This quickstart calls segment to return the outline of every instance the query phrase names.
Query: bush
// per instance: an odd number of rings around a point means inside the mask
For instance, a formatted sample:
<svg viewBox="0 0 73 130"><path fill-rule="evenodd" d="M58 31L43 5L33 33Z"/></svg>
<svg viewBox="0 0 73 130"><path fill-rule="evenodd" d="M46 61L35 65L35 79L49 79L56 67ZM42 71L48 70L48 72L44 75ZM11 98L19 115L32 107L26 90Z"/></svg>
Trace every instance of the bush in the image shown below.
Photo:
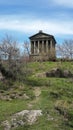
<svg viewBox="0 0 73 130"><path fill-rule="evenodd" d="M3 75L3 77L4 75L6 79L7 78L16 79L16 77L15 73L12 72L12 70L7 70L1 63L0 65L0 70Z"/></svg>

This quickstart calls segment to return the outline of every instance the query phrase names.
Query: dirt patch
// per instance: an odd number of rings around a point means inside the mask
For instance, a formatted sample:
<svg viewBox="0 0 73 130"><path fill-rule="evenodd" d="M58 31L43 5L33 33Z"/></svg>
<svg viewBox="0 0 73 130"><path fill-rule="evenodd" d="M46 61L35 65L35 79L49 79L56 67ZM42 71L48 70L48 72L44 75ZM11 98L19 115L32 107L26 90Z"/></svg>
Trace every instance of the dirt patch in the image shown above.
<svg viewBox="0 0 73 130"><path fill-rule="evenodd" d="M41 93L41 91L40 87L35 87L33 93L34 91L35 97L39 97Z"/></svg>
<svg viewBox="0 0 73 130"><path fill-rule="evenodd" d="M41 93L41 89L38 87L34 87L34 88L33 92L35 96L34 100L33 100L28 104L28 108L31 109L32 109L35 104L39 101Z"/></svg>
<svg viewBox="0 0 73 130"><path fill-rule="evenodd" d="M40 78L46 77L46 73L44 72L40 73L38 73L34 76L38 77L42 77Z"/></svg>

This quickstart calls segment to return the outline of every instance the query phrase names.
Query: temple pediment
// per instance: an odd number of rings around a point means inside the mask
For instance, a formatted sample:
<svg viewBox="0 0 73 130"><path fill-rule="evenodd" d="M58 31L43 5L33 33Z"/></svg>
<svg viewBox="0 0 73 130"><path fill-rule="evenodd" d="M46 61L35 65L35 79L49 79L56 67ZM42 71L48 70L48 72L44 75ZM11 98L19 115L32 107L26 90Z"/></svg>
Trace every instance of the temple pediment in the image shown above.
<svg viewBox="0 0 73 130"><path fill-rule="evenodd" d="M31 37L33 38L37 38L35 39L40 38L48 38L49 36L42 34L37 34L38 35Z"/></svg>
<svg viewBox="0 0 73 130"><path fill-rule="evenodd" d="M48 34L41 32L43 31L38 31L40 32L28 38L32 39L36 39L41 38L39 39L44 38L49 38L53 36Z"/></svg>

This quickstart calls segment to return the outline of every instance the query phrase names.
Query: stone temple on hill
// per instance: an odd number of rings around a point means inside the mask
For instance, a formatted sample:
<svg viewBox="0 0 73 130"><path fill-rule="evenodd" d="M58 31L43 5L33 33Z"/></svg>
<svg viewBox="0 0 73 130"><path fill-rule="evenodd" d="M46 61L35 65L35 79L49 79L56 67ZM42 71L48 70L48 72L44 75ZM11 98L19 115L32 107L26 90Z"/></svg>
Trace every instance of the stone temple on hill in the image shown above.
<svg viewBox="0 0 73 130"><path fill-rule="evenodd" d="M43 32L42 31L41 29L37 34L34 35L29 37L31 46L31 50L30 59L33 61L40 61L55 60L56 58L56 50L55 49L56 41L53 35L47 34Z"/></svg>

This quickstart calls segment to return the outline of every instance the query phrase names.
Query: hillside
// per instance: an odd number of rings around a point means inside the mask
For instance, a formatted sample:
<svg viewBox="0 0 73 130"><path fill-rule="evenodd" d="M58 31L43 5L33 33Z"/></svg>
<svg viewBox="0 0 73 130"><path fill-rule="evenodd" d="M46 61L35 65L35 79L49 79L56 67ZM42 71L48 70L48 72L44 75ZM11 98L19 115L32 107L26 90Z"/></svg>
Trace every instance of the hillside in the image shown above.
<svg viewBox="0 0 73 130"><path fill-rule="evenodd" d="M9 80L8 82L8 79L3 81L1 79L0 84L0 130L6 130L8 129L4 129L3 122L7 120L8 121L10 121L12 116L15 114L24 110L41 110L42 112L42 116L38 117L36 121L31 125L26 122L24 125L19 124L19 126L15 128L12 125L12 128L8 130L72 130L73 128L73 78L68 78L50 77L46 77L44 73L47 72L48 72L54 68L60 68L63 70L68 70L72 72L73 74L73 62L33 62L27 64L27 68L26 72L28 72L29 69L30 74L24 78L23 76L25 75L21 75L21 76L23 80L21 81L15 81ZM23 65L23 70L24 72L25 68ZM20 120L22 119L18 119L16 120Z"/></svg>

